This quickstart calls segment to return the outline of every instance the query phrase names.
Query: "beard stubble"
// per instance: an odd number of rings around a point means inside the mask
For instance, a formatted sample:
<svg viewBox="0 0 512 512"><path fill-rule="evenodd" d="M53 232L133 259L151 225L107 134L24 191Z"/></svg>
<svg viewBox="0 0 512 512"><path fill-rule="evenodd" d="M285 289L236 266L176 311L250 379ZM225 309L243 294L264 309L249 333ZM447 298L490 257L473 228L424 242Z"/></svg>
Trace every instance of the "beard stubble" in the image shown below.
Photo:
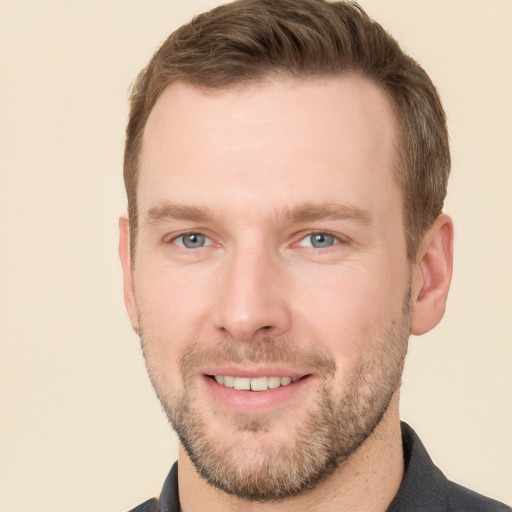
<svg viewBox="0 0 512 512"><path fill-rule="evenodd" d="M160 386L142 329L141 340L150 379L166 414L196 470L209 484L228 494L247 500L263 502L282 500L312 489L331 474L370 437L382 419L394 394L400 387L408 342L411 311L411 289L404 300L401 319L393 320L389 327L374 343L374 350L360 360L350 376L343 382L341 393L337 394L333 387L337 366L329 354L317 350L299 351L292 341L279 338L265 337L250 344L238 343L232 340L222 340L213 347L199 347L198 343L190 344L180 359L179 367L184 389L179 396ZM322 379L314 405L308 409L301 422L289 430L295 434L278 445L272 442L272 424L277 421L296 421L297 416L286 418L263 414L229 416L233 431L227 429L222 439L217 438L211 431L207 420L194 399L198 366L206 364L245 363L284 364L292 368L307 368L309 373Z"/></svg>

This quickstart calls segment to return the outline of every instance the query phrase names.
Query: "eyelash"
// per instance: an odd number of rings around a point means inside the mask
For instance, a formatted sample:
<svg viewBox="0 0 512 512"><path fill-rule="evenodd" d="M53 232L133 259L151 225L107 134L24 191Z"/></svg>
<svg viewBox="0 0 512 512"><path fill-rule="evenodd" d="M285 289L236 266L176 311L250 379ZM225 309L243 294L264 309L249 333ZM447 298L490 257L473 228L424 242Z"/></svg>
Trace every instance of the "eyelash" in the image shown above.
<svg viewBox="0 0 512 512"><path fill-rule="evenodd" d="M209 246L213 244L213 242L209 236L199 231L189 231L187 232L181 233L171 238L170 240L166 241L166 243L177 245L182 248L190 250L194 248L186 247L184 243L180 244L175 243L179 240L182 239L182 240L189 236L195 235L197 237L203 237L210 242L197 248L201 248Z"/></svg>
<svg viewBox="0 0 512 512"><path fill-rule="evenodd" d="M295 245L297 245L304 240L311 237L316 236L333 237L333 244L330 246L324 248L311 246L302 246L307 247L314 249L320 249L327 250L337 245L342 244L347 242L347 240L339 235L337 235L328 231L318 231L314 230L307 233L301 236L301 237Z"/></svg>

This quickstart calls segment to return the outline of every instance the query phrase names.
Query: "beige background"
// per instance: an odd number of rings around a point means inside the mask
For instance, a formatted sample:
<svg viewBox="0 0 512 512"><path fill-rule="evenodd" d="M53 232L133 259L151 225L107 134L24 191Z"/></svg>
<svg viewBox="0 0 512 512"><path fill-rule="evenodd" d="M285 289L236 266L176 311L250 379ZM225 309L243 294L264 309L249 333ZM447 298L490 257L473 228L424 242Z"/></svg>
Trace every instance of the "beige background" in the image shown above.
<svg viewBox="0 0 512 512"><path fill-rule="evenodd" d="M122 300L121 272L117 257L117 217L126 208L121 176L123 140L129 83L170 31L196 13L215 4L214 0L172 1L0 0L0 501L2 510L47 511L123 511L157 493L176 454L175 442L147 380L136 337L129 328ZM403 418L415 426L436 461L450 478L512 504L512 374L512 199L512 0L467 1L362 0L362 5L399 39L403 46L424 65L440 89L450 121L454 169L446 211L454 216L456 228L456 270L446 319L432 334L412 339L403 392Z"/></svg>

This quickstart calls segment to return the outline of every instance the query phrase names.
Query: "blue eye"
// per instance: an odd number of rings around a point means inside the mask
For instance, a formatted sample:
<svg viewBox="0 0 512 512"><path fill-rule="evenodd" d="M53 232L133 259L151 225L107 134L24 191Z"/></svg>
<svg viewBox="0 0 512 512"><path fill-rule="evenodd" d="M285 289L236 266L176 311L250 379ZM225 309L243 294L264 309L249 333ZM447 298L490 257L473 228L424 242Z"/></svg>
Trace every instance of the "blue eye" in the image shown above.
<svg viewBox="0 0 512 512"><path fill-rule="evenodd" d="M334 236L327 233L312 233L305 237L301 240L299 245L301 246L317 248L328 248L334 245L340 241Z"/></svg>
<svg viewBox="0 0 512 512"><path fill-rule="evenodd" d="M186 233L188 234L180 235L172 241L177 245L189 249L195 249L203 247L211 244L211 240L204 235L197 233Z"/></svg>

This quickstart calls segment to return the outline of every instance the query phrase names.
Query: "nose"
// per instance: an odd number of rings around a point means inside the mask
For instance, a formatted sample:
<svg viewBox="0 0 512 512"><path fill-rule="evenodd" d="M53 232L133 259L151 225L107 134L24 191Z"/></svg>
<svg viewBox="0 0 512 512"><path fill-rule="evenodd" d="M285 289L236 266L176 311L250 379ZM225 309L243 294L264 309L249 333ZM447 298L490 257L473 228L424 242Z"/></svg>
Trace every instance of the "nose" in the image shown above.
<svg viewBox="0 0 512 512"><path fill-rule="evenodd" d="M234 251L227 260L223 272L216 317L217 328L222 334L240 342L249 342L264 336L283 336L290 328L291 321L290 306L286 291L286 283L285 270L280 263L278 255L273 255L263 249L257 249L253 247Z"/></svg>

